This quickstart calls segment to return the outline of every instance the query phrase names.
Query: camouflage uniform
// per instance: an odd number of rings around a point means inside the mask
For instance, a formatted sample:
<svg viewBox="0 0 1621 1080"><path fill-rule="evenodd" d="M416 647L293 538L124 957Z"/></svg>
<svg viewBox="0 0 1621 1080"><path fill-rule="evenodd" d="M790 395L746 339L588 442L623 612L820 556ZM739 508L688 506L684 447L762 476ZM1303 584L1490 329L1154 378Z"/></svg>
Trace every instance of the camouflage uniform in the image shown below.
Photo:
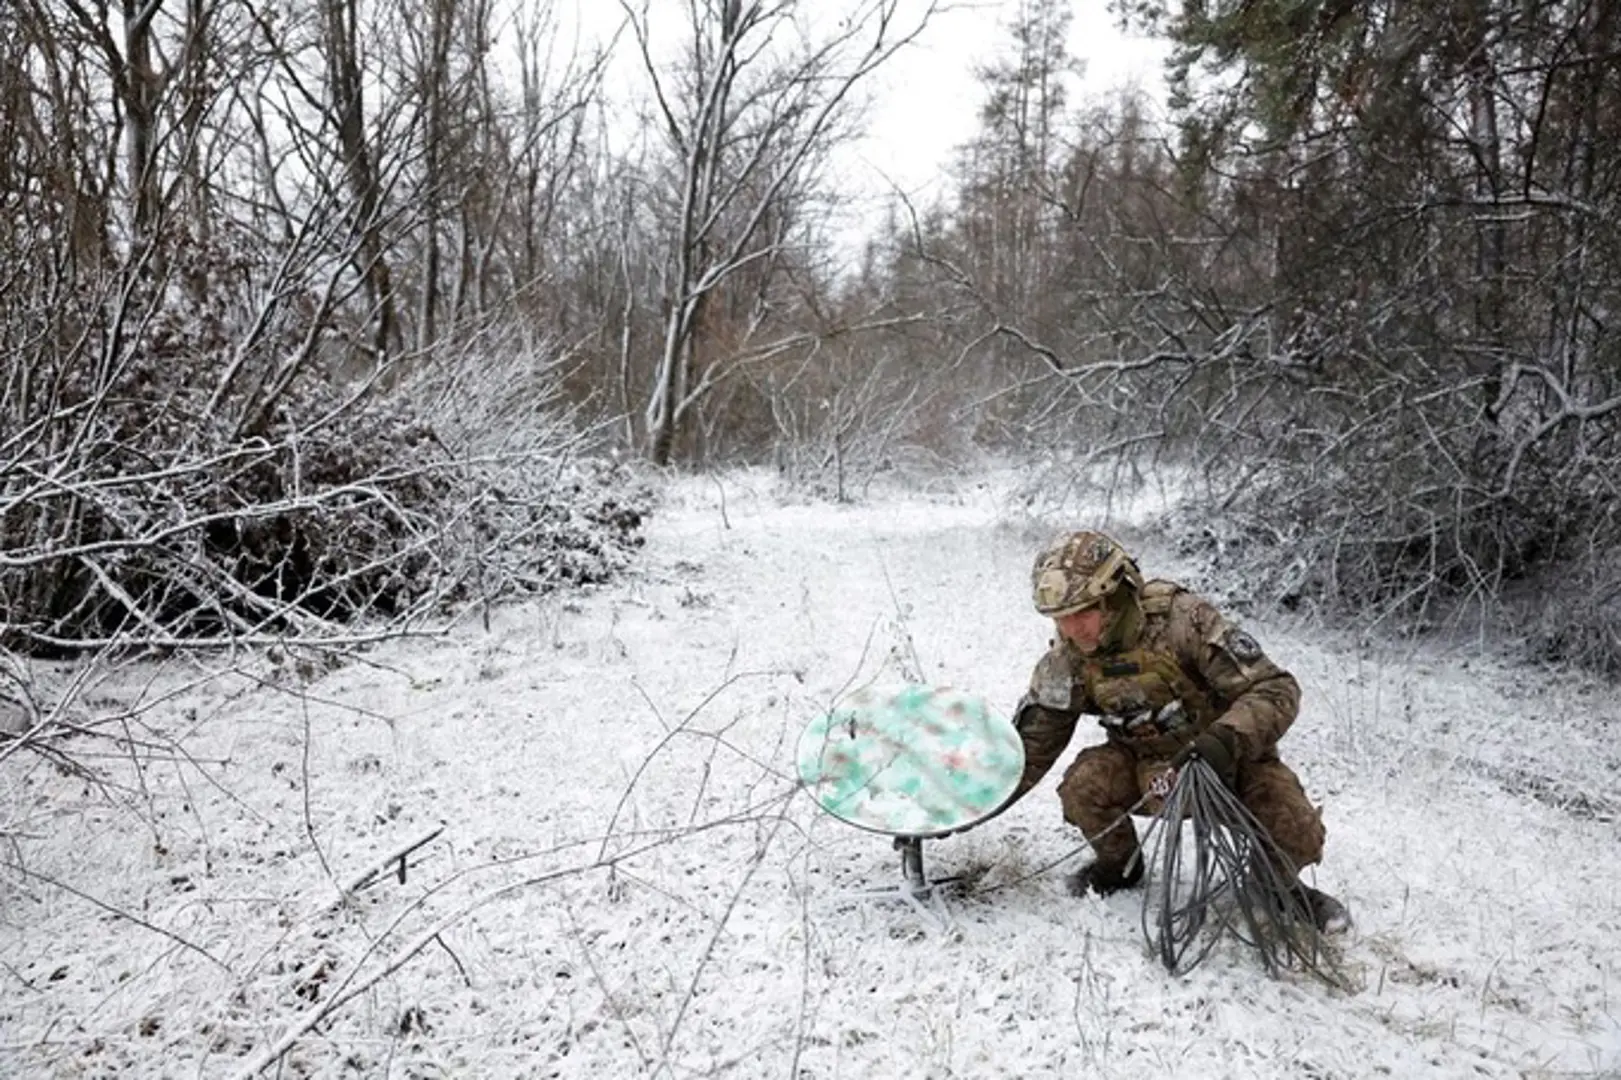
<svg viewBox="0 0 1621 1080"><path fill-rule="evenodd" d="M1103 831L1134 806L1176 753L1213 725L1226 726L1236 738L1236 794L1298 870L1321 860L1325 831L1319 810L1308 800L1295 774L1278 757L1276 745L1296 717L1301 693L1295 679L1269 659L1249 635L1226 620L1210 603L1170 581L1143 581L1120 547L1099 533L1078 533L1038 558L1034 576L1038 609L1056 617L1102 602L1107 612L1103 642L1088 656L1060 637L1036 666L1030 687L1014 716L1026 753L1026 768L1014 800L1039 782L1068 744L1081 713L1099 716L1108 741L1081 751L1058 787L1065 818L1092 840L1099 868L1119 872L1130 864L1139 841L1129 820L1107 833ZM1112 574L1121 588L1096 584ZM1153 799L1142 810L1152 813L1159 808Z"/></svg>

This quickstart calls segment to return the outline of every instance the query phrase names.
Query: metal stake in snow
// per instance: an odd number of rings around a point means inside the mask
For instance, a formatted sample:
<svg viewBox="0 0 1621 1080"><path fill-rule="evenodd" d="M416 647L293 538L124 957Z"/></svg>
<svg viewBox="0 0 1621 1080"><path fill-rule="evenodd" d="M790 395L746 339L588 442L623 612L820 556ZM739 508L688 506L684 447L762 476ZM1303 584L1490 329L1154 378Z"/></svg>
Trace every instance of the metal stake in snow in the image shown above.
<svg viewBox="0 0 1621 1080"><path fill-rule="evenodd" d="M933 889L923 870L923 841L965 830L993 815L1015 790L1024 768L1023 744L1010 721L992 712L982 699L948 688L908 685L893 691L861 690L809 724L798 741L798 773L813 797L826 812L859 828L895 837L894 845L901 853L903 875L909 895L919 896Z"/></svg>

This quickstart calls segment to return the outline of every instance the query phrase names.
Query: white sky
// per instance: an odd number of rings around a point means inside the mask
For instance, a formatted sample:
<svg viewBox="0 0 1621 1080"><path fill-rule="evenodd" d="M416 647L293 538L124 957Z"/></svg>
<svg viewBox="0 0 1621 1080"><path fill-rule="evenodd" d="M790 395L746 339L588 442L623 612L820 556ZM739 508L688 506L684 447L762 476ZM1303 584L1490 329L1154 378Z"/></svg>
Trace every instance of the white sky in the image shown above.
<svg viewBox="0 0 1621 1080"><path fill-rule="evenodd" d="M1018 6L1017 0L1002 0L961 7L938 14L914 47L896 57L875 81L876 100L869 137L860 149L859 160L872 174L859 183L887 190L886 175L910 195L926 197L936 192L950 165L954 149L969 139L976 129L983 92L974 75L974 68L1011 52L1011 37L1007 26ZM1075 0L1069 52L1086 67L1078 96L1097 96L1116 86L1135 83L1161 97L1161 63L1167 51L1162 42L1122 35L1107 10L1106 0Z"/></svg>

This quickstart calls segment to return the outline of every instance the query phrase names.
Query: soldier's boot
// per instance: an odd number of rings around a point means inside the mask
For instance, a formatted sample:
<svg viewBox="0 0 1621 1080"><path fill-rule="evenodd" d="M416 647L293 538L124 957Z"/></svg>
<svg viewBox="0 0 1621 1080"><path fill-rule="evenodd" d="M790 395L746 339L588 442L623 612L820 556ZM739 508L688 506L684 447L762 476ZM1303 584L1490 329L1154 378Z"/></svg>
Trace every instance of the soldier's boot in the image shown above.
<svg viewBox="0 0 1621 1080"><path fill-rule="evenodd" d="M1133 856L1124 867L1096 861L1080 868L1065 880L1070 894L1078 897L1083 896L1090 890L1104 897L1121 890L1133 888L1140 884L1144 871L1142 859L1138 856Z"/></svg>
<svg viewBox="0 0 1621 1080"><path fill-rule="evenodd" d="M1344 904L1331 895L1298 882L1294 891L1313 920L1320 933L1327 935L1344 934L1352 928L1352 920L1349 912Z"/></svg>

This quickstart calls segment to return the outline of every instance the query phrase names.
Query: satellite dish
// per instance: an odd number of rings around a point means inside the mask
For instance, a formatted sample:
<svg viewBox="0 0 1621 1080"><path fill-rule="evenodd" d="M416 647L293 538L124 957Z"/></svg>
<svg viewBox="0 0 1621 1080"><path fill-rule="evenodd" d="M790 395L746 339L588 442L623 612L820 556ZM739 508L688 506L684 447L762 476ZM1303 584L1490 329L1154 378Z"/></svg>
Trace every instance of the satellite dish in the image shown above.
<svg viewBox="0 0 1621 1080"><path fill-rule="evenodd" d="M862 689L806 725L797 747L798 774L811 795L826 812L856 827L895 837L903 855L903 871L914 887L922 888L921 841L963 831L994 815L1015 791L1024 769L1023 743L1009 720L992 711L980 697L947 687L908 685L895 689Z"/></svg>

